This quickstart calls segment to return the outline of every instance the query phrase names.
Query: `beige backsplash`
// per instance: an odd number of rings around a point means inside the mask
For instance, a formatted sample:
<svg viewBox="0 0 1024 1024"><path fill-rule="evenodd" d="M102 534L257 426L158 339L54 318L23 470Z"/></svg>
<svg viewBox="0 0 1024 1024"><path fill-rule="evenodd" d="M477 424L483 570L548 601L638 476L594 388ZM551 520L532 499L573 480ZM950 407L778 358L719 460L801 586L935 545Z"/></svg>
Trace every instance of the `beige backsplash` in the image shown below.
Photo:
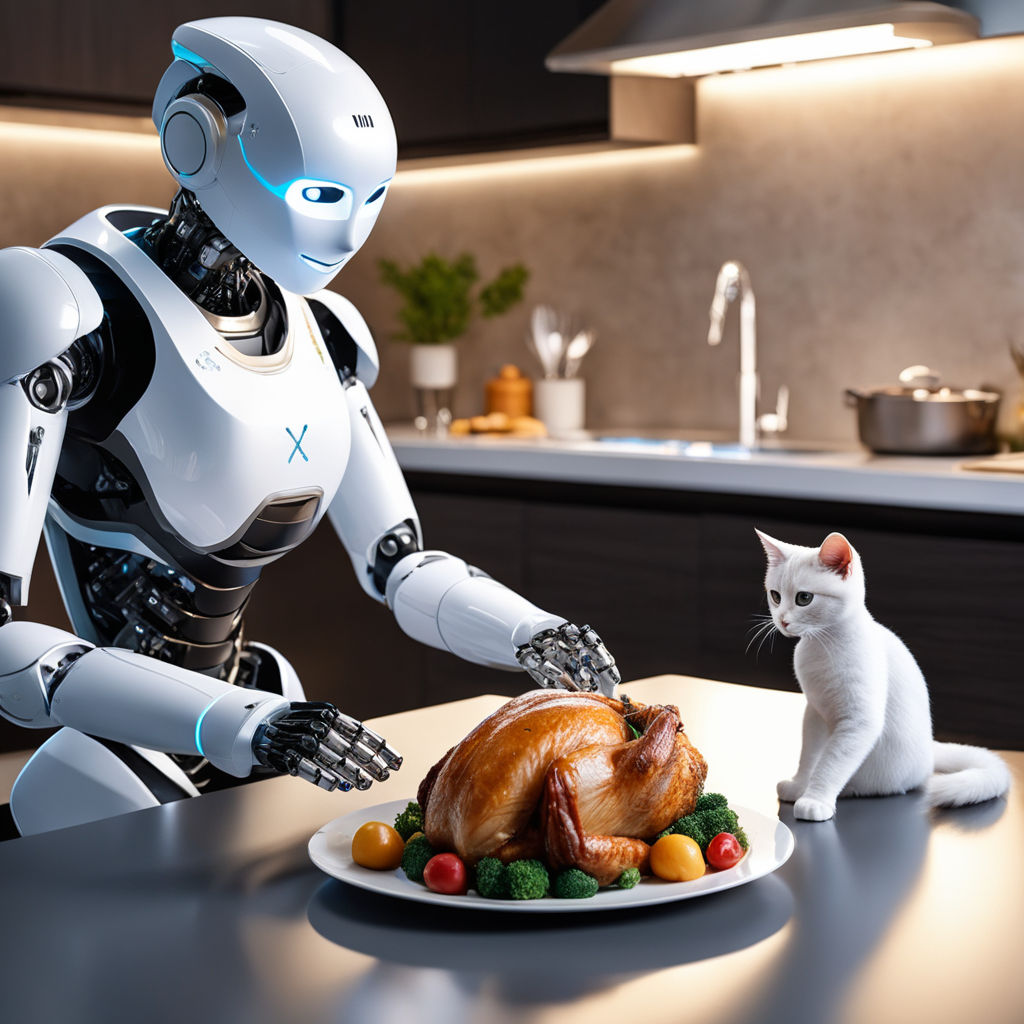
<svg viewBox="0 0 1024 1024"><path fill-rule="evenodd" d="M543 302L577 313L596 329L599 341L584 362L590 422L601 426L729 429L735 423L736 313L718 350L706 345L707 311L718 266L729 257L747 264L757 297L760 366L765 399L783 382L791 387L791 434L801 438L853 440L854 414L842 406L843 387L888 382L908 363L928 362L954 384L997 384L1014 407L1020 390L1006 342L1024 329L1024 36L920 51L704 79L698 94L699 146L452 171L400 171L373 236L334 285L361 307L381 345L382 376L373 393L385 421L411 418L406 346L390 341L396 298L377 282L376 260L384 255L408 263L432 248L446 255L471 250L485 275L519 259L533 271L526 303L502 319L480 322L461 346L457 414L480 412L484 379L506 360L536 371L523 342L531 306ZM165 206L173 190L153 138L0 125L0 245L37 244L92 207L116 200Z"/></svg>

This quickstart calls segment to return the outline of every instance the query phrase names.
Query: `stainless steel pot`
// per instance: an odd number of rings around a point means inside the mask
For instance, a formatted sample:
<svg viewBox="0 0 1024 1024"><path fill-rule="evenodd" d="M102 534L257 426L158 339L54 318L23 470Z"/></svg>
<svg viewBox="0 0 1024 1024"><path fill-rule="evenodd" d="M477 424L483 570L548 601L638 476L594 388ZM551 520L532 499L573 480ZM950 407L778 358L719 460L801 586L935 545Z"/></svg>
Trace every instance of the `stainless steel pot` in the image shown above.
<svg viewBox="0 0 1024 1024"><path fill-rule="evenodd" d="M863 444L877 453L941 455L990 453L997 450L996 424L1001 396L996 392L972 389L958 389L940 385L938 376L926 367L913 366L900 373L900 385L861 391L848 388L845 393L847 404L857 409L859 438Z"/></svg>

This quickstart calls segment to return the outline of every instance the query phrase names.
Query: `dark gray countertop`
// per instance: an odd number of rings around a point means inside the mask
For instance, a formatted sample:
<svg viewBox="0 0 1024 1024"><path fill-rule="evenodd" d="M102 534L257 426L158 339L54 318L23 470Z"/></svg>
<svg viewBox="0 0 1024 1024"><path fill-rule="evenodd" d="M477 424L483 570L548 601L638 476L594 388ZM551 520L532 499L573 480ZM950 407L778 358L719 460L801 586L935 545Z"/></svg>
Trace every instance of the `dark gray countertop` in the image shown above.
<svg viewBox="0 0 1024 1024"><path fill-rule="evenodd" d="M1019 971L1019 916L1024 900L1020 853L1024 836L1024 802L1019 781L1008 800L929 817L918 796L842 801L835 822L794 823L788 806L781 814L796 834L796 852L775 874L714 896L630 911L556 915L497 914L418 905L355 890L320 873L307 859L306 843L316 829L334 816L410 793L427 765L501 700L484 697L377 720L376 725L408 754L405 768L388 783L361 795L326 794L293 779L277 779L54 833L0 844L0 902L3 924L0 1017L9 1022L214 1021L223 1024L545 1021L742 1022L801 1024L904 1021L1017 1023L1024 1018L1024 972ZM712 765L708 785L749 807L774 815L773 783L795 764L801 706L799 696L675 676L622 687L639 699L679 703L690 734ZM1012 754L1017 775L1024 773L1024 754Z"/></svg>

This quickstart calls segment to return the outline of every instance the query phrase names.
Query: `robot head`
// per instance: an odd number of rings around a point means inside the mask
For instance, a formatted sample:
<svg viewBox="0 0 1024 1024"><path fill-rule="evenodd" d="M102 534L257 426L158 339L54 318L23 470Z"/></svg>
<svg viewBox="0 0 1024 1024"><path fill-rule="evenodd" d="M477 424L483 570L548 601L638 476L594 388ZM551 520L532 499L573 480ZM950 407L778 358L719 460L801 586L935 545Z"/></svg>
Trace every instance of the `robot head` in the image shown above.
<svg viewBox="0 0 1024 1024"><path fill-rule="evenodd" d="M396 165L396 138L389 112L370 78L344 53L310 33L269 20L223 16L186 23L175 30L171 47L176 58L161 79L153 104L153 119L159 131L164 162L177 181L195 195L214 224L253 264L287 290L306 295L324 288L367 238L381 208Z"/></svg>

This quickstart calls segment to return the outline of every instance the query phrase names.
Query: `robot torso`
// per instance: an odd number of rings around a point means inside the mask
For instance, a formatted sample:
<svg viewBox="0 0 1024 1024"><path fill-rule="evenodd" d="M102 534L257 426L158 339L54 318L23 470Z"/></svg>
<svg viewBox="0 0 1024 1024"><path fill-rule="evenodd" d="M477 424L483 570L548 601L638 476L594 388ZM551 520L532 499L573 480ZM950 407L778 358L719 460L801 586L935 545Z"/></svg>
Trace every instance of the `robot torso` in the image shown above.
<svg viewBox="0 0 1024 1024"><path fill-rule="evenodd" d="M101 368L91 395L70 413L45 531L66 605L77 630L95 642L129 646L190 667L222 672L239 648L241 611L262 566L293 548L313 531L338 488L348 460L351 440L342 383L308 302L262 279L261 317L214 317L183 294L138 243L140 233L161 210L107 206L84 217L46 245L69 258L89 276L104 304L104 316L95 346Z"/></svg>

